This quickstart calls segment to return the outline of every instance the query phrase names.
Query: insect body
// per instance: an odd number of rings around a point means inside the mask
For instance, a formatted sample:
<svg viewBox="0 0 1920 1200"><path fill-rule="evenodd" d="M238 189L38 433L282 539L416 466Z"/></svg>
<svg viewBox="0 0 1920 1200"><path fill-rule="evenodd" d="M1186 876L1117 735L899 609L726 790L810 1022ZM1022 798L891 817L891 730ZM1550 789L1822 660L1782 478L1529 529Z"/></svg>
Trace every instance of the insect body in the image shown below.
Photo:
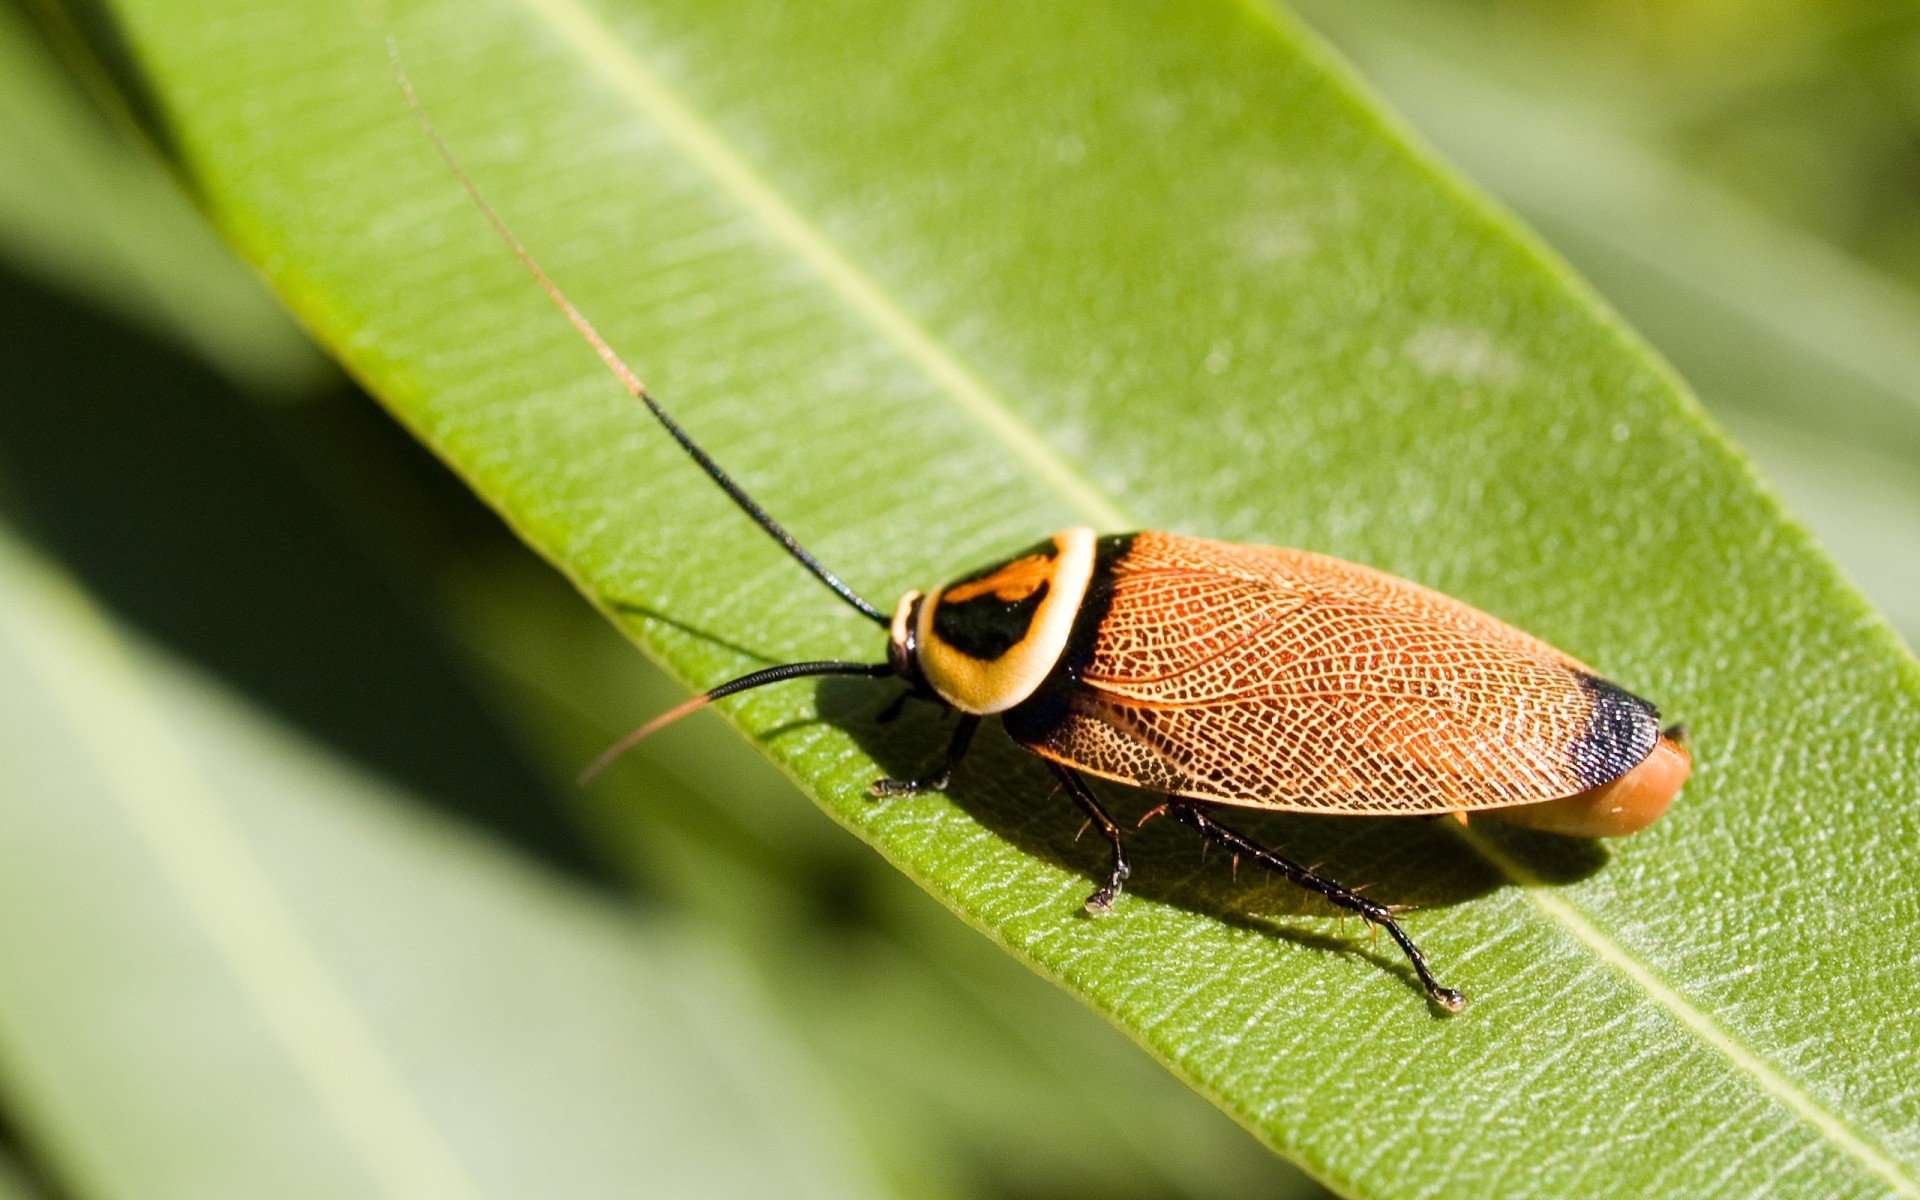
<svg viewBox="0 0 1920 1200"><path fill-rule="evenodd" d="M1520 631L1438 593L1349 562L1301 551L1228 544L1155 532L1096 537L1090 529L1069 529L1022 555L922 597L904 596L891 623L890 658L898 674L926 682L941 700L968 714L1000 714L1013 739L1050 762L1130 785L1213 803L1313 813L1392 815L1527 811L1526 824L1589 836L1632 832L1659 815L1642 785L1675 769L1652 706L1598 678L1584 665ZM1606 787L1610 803L1593 812L1563 802Z"/></svg>
<svg viewBox="0 0 1920 1200"><path fill-rule="evenodd" d="M1046 760L1113 847L1112 872L1087 903L1095 912L1109 908L1128 875L1122 833L1081 779L1088 774L1168 795L1166 811L1209 837L1389 929L1436 1003L1457 1010L1459 995L1439 986L1389 911L1224 827L1208 812L1215 805L1346 815L1485 815L1532 828L1583 837L1631 834L1661 815L1689 773L1688 751L1660 728L1656 709L1543 642L1446 596L1362 566L1302 551L1222 543L1155 532L1102 536L1077 528L933 593L904 595L890 625L889 666L965 714L944 767L929 781L880 781L881 795L941 786L982 716L998 714L1014 741Z"/></svg>
<svg viewBox="0 0 1920 1200"><path fill-rule="evenodd" d="M428 136L487 220L602 360L734 502L842 600L887 630L886 662L797 662L754 672L709 690L634 731L588 768L587 777L654 730L716 699L799 676L899 677L918 695L961 714L941 766L928 778L876 781L876 797L943 789L983 718L998 717L1013 740L1044 760L1112 849L1110 870L1086 903L1094 913L1109 910L1129 875L1124 833L1087 784L1088 775L1165 794L1163 811L1221 845L1387 930L1406 955L1431 1000L1451 1012L1464 1004L1460 993L1440 985L1388 907L1362 897L1220 822L1222 806L1342 815L1483 815L1582 838L1632 833L1661 815L1686 778L1690 763L1677 731L1663 735L1655 708L1548 645L1444 595L1350 562L1300 551L1222 543L1158 532L1098 536L1091 528L1067 528L1029 550L928 593L907 592L889 617L816 561L673 420L546 274L481 195L420 109L395 54L395 73Z"/></svg>

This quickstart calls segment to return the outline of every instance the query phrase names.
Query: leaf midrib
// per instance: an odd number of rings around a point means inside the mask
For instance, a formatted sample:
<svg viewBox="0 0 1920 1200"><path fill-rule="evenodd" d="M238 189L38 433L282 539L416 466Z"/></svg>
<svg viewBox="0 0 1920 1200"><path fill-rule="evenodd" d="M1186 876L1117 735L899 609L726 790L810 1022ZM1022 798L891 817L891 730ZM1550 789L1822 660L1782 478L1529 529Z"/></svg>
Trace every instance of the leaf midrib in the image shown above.
<svg viewBox="0 0 1920 1200"><path fill-rule="evenodd" d="M965 363L912 318L904 308L810 221L638 56L629 40L577 0L517 0L528 13L549 27L592 71L663 133L676 149L777 242L814 270L833 293L1064 499L1096 525L1111 530L1138 528L1139 523L1067 462ZM1606 966L1620 973L1656 1006L1831 1143L1905 1196L1920 1200L1920 1183L1902 1165L1809 1095L1763 1055L1744 1044L1539 879L1477 837L1464 832L1462 842L1510 884L1520 888L1538 912ZM1464 203L1484 203L1460 188ZM1248 6L1270 20L1273 15L1256 5Z"/></svg>

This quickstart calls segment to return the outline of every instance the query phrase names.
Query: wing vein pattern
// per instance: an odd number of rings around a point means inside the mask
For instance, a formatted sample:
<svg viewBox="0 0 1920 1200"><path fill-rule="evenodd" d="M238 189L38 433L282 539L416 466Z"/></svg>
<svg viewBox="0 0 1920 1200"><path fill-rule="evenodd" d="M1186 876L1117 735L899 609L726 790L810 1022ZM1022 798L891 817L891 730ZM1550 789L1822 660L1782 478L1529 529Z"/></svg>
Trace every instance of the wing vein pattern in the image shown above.
<svg viewBox="0 0 1920 1200"><path fill-rule="evenodd" d="M1644 759L1659 735L1654 707L1596 677L1584 664L1503 622L1431 590L1362 566L1305 551L1221 543L1162 533L1134 534L1097 585L1103 589L1098 626L1088 630L1048 720L1010 725L1015 735L1045 756L1123 783L1240 805L1291 810L1413 814L1505 807L1571 796L1612 780Z"/></svg>

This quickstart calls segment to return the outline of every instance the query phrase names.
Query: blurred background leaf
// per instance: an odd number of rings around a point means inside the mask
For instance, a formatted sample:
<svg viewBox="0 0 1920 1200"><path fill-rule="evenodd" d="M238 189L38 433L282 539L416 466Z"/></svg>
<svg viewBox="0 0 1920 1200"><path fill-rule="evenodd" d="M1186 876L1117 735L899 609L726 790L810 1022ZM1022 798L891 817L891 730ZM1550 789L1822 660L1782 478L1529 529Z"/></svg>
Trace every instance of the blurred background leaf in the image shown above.
<svg viewBox="0 0 1920 1200"><path fill-rule="evenodd" d="M338 373L304 338L246 266L233 257L183 193L158 152L139 135L137 124L66 12L48 2L28 12L11 0L0 5L0 252L19 269L158 335L180 338L236 382L263 395L298 396L336 383Z"/></svg>
<svg viewBox="0 0 1920 1200"><path fill-rule="evenodd" d="M54 205L17 202L60 173L0 173L0 211L26 233L0 241L35 276L189 348L249 393L314 396L299 410L261 422L226 381L153 341L15 279L6 281L6 375L0 379L8 508L138 624L309 731L409 785L416 798L473 819L564 870L682 915L687 935L742 952L795 1058L813 1063L897 1195L1272 1195L1306 1186L1092 1017L965 930L826 822L716 720L691 724L583 797L557 784L611 733L683 694L621 646L605 625L357 400L293 372L234 367L213 339L148 312L142 273L86 264L119 237L156 262L211 239L146 218L115 220L64 259L35 252L36 231L74 219L60 206L120 204L138 188L64 185ZM1648 92L1642 28L1605 19L1604 5L1383 5L1307 5L1307 11L1433 139L1541 227L1685 369L1877 600L1914 636L1915 500L1909 293L1820 241L1841 242L1897 275L1899 260L1809 207L1766 202L1767 154L1744 175L1710 171L1662 126L1667 94ZM1843 70L1846 59L1825 54L1857 14L1809 3L1774 23L1775 52L1714 60L1754 96L1803 69L1791 49ZM1867 169L1900 140L1867 138L1856 162L1807 177L1849 180L1864 208L1910 203L1916 190ZM127 153L152 171L152 154L108 122L84 127L65 154ZM0 161L43 163L47 145L19 138L37 124L0 123ZM1804 125L1803 110L1754 102L1746 142L1765 146L1768 126ZM1861 100L1830 119L1898 128L1899 106ZM69 99L86 96L46 56L4 81L49 80ZM48 1161L30 1156L31 1169L66 1196L93 1194ZM302 564L337 564L348 585L323 580L312 603ZM191 270L158 272L170 284L232 268L219 253ZM1825 153L1854 153L1828 124L1803 140ZM66 422L50 396L88 408L92 418ZM1773 176L1799 188L1799 167L1773 158ZM37 1112L15 1108L16 1124L32 1133Z"/></svg>

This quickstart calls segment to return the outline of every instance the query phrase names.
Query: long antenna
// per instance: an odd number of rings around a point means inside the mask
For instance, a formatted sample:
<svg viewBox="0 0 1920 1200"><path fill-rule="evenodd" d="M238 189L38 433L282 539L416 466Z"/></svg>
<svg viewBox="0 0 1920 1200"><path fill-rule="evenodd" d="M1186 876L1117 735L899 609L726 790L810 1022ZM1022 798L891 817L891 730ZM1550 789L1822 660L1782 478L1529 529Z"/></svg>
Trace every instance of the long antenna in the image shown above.
<svg viewBox="0 0 1920 1200"><path fill-rule="evenodd" d="M889 626L889 617L826 568L756 502L676 422L557 285L489 203L442 138L418 98L405 71L393 36L385 39L393 71L403 95L432 145L489 224L616 378L651 411L671 436L753 521L839 597L878 625Z"/></svg>

